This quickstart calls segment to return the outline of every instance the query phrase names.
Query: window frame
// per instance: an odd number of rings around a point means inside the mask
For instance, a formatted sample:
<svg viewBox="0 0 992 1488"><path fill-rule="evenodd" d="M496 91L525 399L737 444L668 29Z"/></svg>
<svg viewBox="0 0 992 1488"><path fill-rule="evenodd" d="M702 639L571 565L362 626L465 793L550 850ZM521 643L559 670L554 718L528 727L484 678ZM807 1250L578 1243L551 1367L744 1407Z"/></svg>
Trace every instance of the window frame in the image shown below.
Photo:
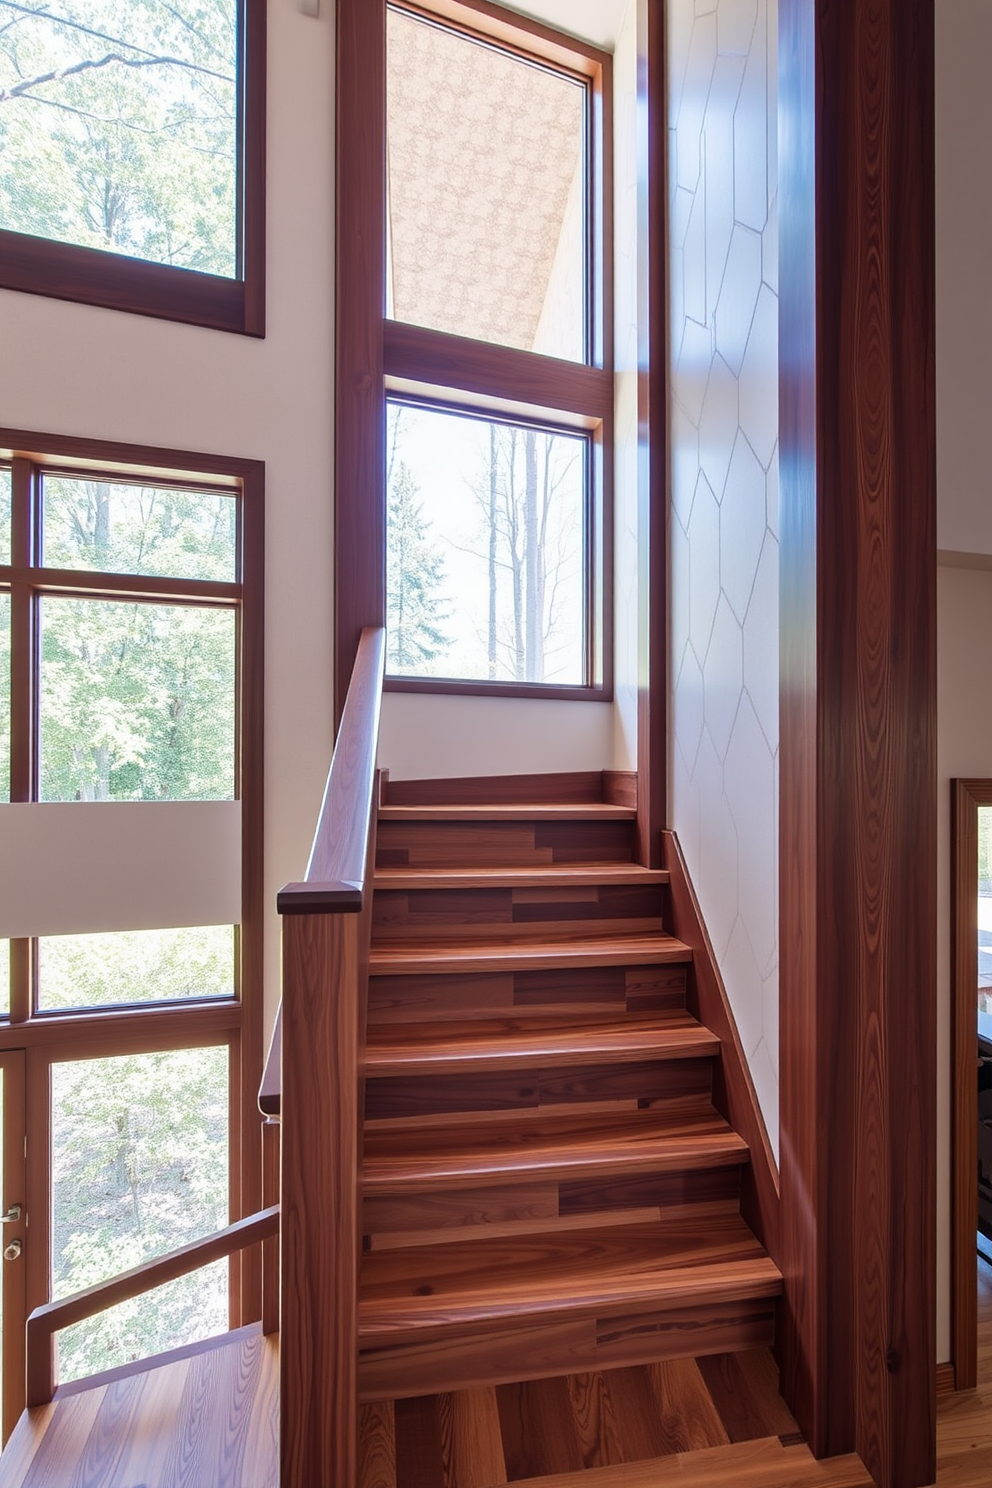
<svg viewBox="0 0 992 1488"><path fill-rule="evenodd" d="M144 260L113 252L0 228L0 288L262 338L265 333L265 168L266 0L239 0L238 49L238 108L240 124L237 141L239 272L234 278Z"/></svg>
<svg viewBox="0 0 992 1488"><path fill-rule="evenodd" d="M242 919L234 937L235 996L67 1010L35 1008L36 938L10 940L10 1016L0 1019L0 1053L26 1050L27 1122L33 1158L28 1168L26 1203L31 1215L31 1243L26 1252L27 1311L48 1301L51 1253L50 1164L50 1069L54 1063L224 1044L229 1049L229 1195L232 1220L261 1208L261 1130L256 1101L263 1063L263 699L264 465L261 461L0 429L0 461L13 469L11 564L0 564L0 587L11 594L11 803L36 800L37 635L22 614L19 632L24 644L15 645L14 604L31 607L32 592L97 597L169 601L216 603L240 609L236 650L235 799L242 803ZM239 495L240 578L234 583L119 575L90 570L59 570L18 563L18 557L31 554L40 501L40 471L86 477L101 475L208 491L213 486ZM261 1261L257 1248L231 1261L229 1297L232 1327L261 1316ZM17 1418L16 1400L4 1401L8 1426Z"/></svg>
<svg viewBox="0 0 992 1488"><path fill-rule="evenodd" d="M590 577L595 593L587 685L444 680L386 675L386 691L609 702L613 695L613 471L614 421L612 56L602 50L484 0L395 0L396 8L450 26L470 36L586 79L590 88L589 360L571 362L387 319L385 314L386 162L386 16L388 0L338 0L337 155L335 546L335 696L339 717L362 628L386 624L385 407L387 394L410 395L453 407L466 406L593 432L592 504L595 554Z"/></svg>

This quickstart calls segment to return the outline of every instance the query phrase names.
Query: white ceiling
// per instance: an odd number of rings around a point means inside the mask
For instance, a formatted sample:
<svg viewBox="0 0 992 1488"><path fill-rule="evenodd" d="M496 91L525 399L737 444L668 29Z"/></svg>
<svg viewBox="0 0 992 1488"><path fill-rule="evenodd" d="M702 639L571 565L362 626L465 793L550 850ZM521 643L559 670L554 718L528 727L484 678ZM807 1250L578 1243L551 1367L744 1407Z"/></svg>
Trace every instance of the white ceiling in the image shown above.
<svg viewBox="0 0 992 1488"><path fill-rule="evenodd" d="M606 49L613 49L630 0L524 0L524 3L510 3L506 7L580 37Z"/></svg>

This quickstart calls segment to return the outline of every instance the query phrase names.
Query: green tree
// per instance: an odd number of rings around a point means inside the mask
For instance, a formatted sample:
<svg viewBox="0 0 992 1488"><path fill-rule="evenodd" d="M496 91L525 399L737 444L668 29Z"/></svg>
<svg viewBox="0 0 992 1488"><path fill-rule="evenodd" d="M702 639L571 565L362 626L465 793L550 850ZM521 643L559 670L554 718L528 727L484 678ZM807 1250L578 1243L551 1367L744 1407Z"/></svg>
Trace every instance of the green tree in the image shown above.
<svg viewBox="0 0 992 1488"><path fill-rule="evenodd" d="M56 6L0 0L0 225L23 232L229 276L237 272L237 2L231 0L64 0Z"/></svg>
<svg viewBox="0 0 992 1488"><path fill-rule="evenodd" d="M423 516L418 487L412 473L399 454L402 426L402 409L390 409L390 440L387 470L387 668L396 673L423 673L445 653L450 643L442 627L446 618L442 587L444 583L444 561L430 539L430 525Z"/></svg>

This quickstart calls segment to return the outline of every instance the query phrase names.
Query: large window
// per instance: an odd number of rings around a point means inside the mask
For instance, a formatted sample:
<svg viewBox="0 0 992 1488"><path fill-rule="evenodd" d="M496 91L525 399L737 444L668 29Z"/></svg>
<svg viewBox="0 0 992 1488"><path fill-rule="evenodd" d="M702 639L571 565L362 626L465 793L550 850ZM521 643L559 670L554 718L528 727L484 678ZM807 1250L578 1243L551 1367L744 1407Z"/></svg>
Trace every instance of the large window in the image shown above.
<svg viewBox="0 0 992 1488"><path fill-rule="evenodd" d="M253 463L0 432L0 829L6 857L0 865L0 1066L17 1076L3 1098L6 1138L23 1126L29 1159L26 1182L5 1170L3 1208L18 1204L22 1218L7 1230L23 1251L2 1270L5 1432L23 1404L23 1366L18 1356L25 1310L92 1284L259 1207L260 1158L256 1095L261 1063L261 467ZM257 1258L214 1267L67 1332L60 1342L60 1376L68 1380L195 1340L258 1314Z"/></svg>
<svg viewBox="0 0 992 1488"><path fill-rule="evenodd" d="M450 0L424 4L345 1L339 16L339 151L337 517L339 679L348 677L356 634L363 624L387 624L387 689L607 699L612 688L611 544L613 403L611 302L610 57L497 6ZM367 182L379 173L381 197Z"/></svg>
<svg viewBox="0 0 992 1488"><path fill-rule="evenodd" d="M52 7L0 1L0 285L258 334L262 334L264 0L61 0Z"/></svg>

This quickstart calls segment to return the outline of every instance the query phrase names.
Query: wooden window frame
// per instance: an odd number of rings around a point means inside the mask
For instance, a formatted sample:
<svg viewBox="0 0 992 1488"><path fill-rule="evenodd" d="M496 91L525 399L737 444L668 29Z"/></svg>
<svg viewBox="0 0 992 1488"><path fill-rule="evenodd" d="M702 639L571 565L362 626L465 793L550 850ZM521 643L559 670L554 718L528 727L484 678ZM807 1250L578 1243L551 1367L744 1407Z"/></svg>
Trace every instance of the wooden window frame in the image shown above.
<svg viewBox="0 0 992 1488"><path fill-rule="evenodd" d="M613 484L614 479L612 61L611 54L484 0L396 0L399 7L589 80L592 123L589 362L575 363L398 322L385 317L386 157L386 0L339 0L337 11L337 154L335 548L335 698L339 717L362 629L386 624L385 404L387 392L419 396L453 409L471 403L474 413L484 412L487 403L499 412L593 431L597 454L592 505L598 514L595 628L589 685L567 686L386 676L386 691L608 702L613 698Z"/></svg>
<svg viewBox="0 0 992 1488"><path fill-rule="evenodd" d="M238 101L240 124L237 151L238 187L238 274L233 278L153 262L108 251L0 229L0 288L12 290L262 338L265 333L265 168L266 0L240 0L238 47Z"/></svg>
<svg viewBox="0 0 992 1488"><path fill-rule="evenodd" d="M11 1012L0 1024L0 1053L24 1049L27 1062L27 1118L33 1153L47 1148L50 1067L57 1062L226 1044L230 1051L230 1206L233 1219L255 1211L261 1206L261 1124L256 1103L263 1062L263 697L264 465L259 461L0 429L0 462L13 468L12 563L0 565L0 589L11 592L12 632L14 604L30 607L34 593L219 605L240 610L236 662L235 796L242 808L242 918L235 935L235 996L67 1011L36 1012L33 988L36 939L11 940ZM17 560L35 556L32 529L38 517L40 471L87 477L97 475L230 492L239 496L240 578L232 583L109 574L91 570L57 570ZM36 640L23 614L19 632L28 642L11 648L11 802L37 800L35 742L37 657L29 653ZM27 1204L33 1215L27 1258L27 1310L48 1302L50 1259L49 1167L47 1159L29 1164ZM256 1248L232 1259L230 1305L232 1327L261 1316L261 1259Z"/></svg>

